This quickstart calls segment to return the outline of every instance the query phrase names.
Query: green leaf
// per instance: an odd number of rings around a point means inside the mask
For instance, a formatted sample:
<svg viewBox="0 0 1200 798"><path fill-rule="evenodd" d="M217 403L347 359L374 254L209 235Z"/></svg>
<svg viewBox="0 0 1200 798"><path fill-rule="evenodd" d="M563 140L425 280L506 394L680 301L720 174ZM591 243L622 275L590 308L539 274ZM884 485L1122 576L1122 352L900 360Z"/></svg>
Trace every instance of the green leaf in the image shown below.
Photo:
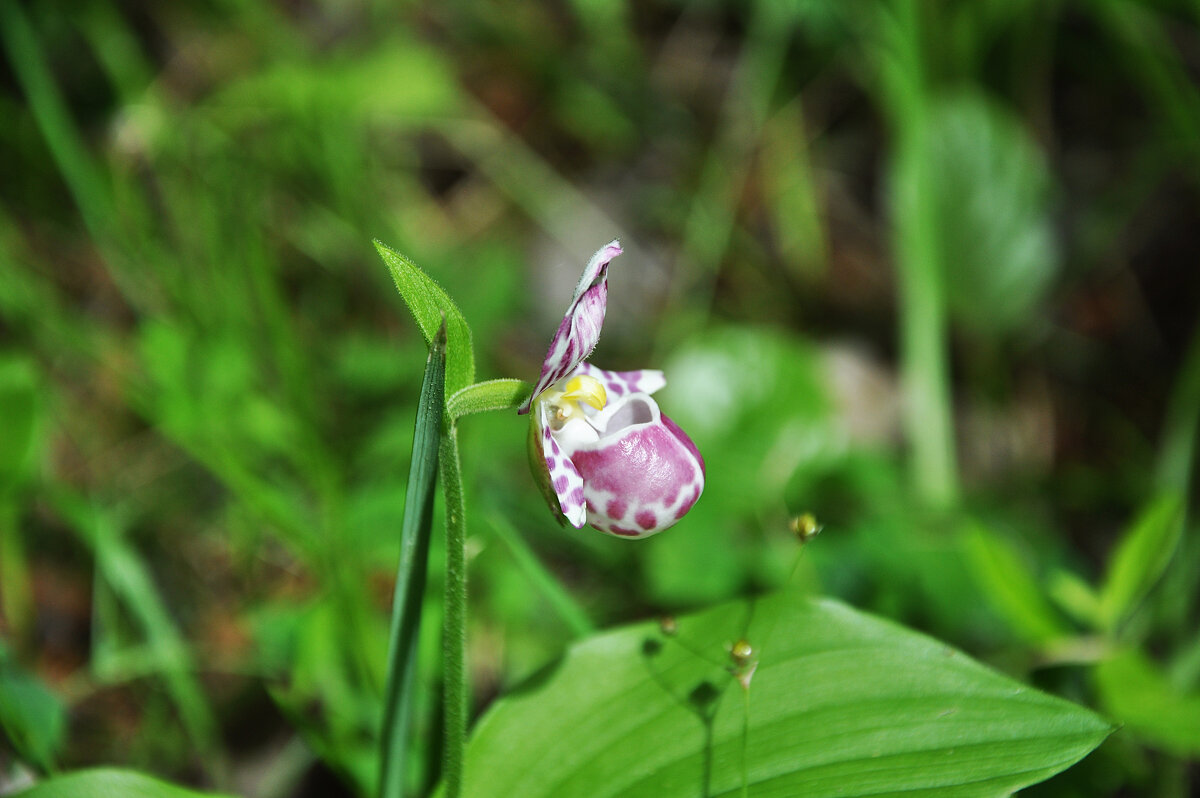
<svg viewBox="0 0 1200 798"><path fill-rule="evenodd" d="M928 154L937 178L932 184L939 236L939 255L949 307L958 323L985 332L1006 332L1024 323L1043 298L1058 267L1048 203L1050 185L1044 159L1035 141L1013 113L975 93L949 95L933 105L926 122Z"/></svg>
<svg viewBox="0 0 1200 798"><path fill-rule="evenodd" d="M1100 595L1100 620L1103 627L1112 630L1124 618L1149 591L1161 576L1175 552L1183 530L1182 504L1176 495L1167 495L1153 502L1139 517L1126 533L1112 557Z"/></svg>
<svg viewBox="0 0 1200 798"><path fill-rule="evenodd" d="M1200 754L1200 693L1184 693L1174 688L1166 677L1138 650L1126 650L1099 664L1095 672L1100 700L1113 719L1124 723L1138 735L1174 753L1184 756Z"/></svg>
<svg viewBox="0 0 1200 798"><path fill-rule="evenodd" d="M195 662L184 636L177 626L152 577L151 569L142 554L125 539L122 525L115 512L104 509L79 496L60 490L51 495L55 507L94 551L97 574L121 601L139 627L150 654L147 664L163 676L168 692L179 708L181 721L194 743L204 751L214 747L217 723L211 707L195 673ZM104 672L101 663L95 662L96 670Z"/></svg>
<svg viewBox="0 0 1200 798"><path fill-rule="evenodd" d="M465 415L498 410L517 409L529 396L533 389L532 385L524 381L513 379L496 379L467 386L450 396L446 406L448 413L454 421Z"/></svg>
<svg viewBox="0 0 1200 798"><path fill-rule="evenodd" d="M0 356L0 419L4 420L0 425L0 495L4 494L7 490L28 480L31 476L41 404L38 384L32 363L27 358L16 356Z"/></svg>
<svg viewBox="0 0 1200 798"><path fill-rule="evenodd" d="M263 119L287 113L286 118L320 116L357 127L377 123L400 126L461 113L461 96L453 66L438 50L410 37L397 37L367 50L342 54L323 54L311 61L280 59L220 86L208 103L220 110L222 122L239 126L263 125Z"/></svg>
<svg viewBox="0 0 1200 798"><path fill-rule="evenodd" d="M446 328L444 322L439 328L428 358L416 415L411 463L401 531L401 550L395 585L389 638L388 669L382 732L380 736L380 770L379 795L385 798L401 798L405 792L405 765L407 761L408 726L412 715L412 690L415 683L422 600L424 595L432 524L432 513L444 403L444 386L446 362Z"/></svg>
<svg viewBox="0 0 1200 798"><path fill-rule="evenodd" d="M397 289L412 313L427 343L431 343L445 316L447 342L445 386L447 394L453 394L474 382L474 360L471 331L460 310L442 288L409 259L376 240L374 245L391 273Z"/></svg>
<svg viewBox="0 0 1200 798"><path fill-rule="evenodd" d="M56 753L62 742L66 718L64 709L58 698L37 679L22 669L13 661L4 644L0 640L0 729L21 757L42 770L50 770Z"/></svg>
<svg viewBox="0 0 1200 798"><path fill-rule="evenodd" d="M1094 588L1081 577L1073 572L1062 569L1055 569L1049 574L1047 582L1047 593L1057 606L1076 621L1086 626L1093 627L1100 627L1100 600Z"/></svg>
<svg viewBox="0 0 1200 798"><path fill-rule="evenodd" d="M83 796L90 798L218 798L216 793L203 793L171 784L134 771L103 768L80 771L46 780L25 791L18 794L18 798L79 798Z"/></svg>
<svg viewBox="0 0 1200 798"><path fill-rule="evenodd" d="M1041 643L1063 636L1065 631L1057 615L1044 599L1042 590L1033 574L1011 544L988 529L974 524L963 536L963 548L969 565L985 595L1015 633L1028 642Z"/></svg>
<svg viewBox="0 0 1200 798"><path fill-rule="evenodd" d="M863 796L894 792L930 796L995 796L1040 781L1082 759L1110 733L1111 727L1091 711L1030 688L990 670L941 643L834 602L778 594L759 601L727 604L678 621L676 634L667 638L656 625L642 624L595 636L577 645L538 682L497 702L479 723L468 751L466 795L475 798L494 795L683 798L736 795L744 776L754 796ZM747 694L730 674L729 645L740 637L752 645L757 663Z"/></svg>

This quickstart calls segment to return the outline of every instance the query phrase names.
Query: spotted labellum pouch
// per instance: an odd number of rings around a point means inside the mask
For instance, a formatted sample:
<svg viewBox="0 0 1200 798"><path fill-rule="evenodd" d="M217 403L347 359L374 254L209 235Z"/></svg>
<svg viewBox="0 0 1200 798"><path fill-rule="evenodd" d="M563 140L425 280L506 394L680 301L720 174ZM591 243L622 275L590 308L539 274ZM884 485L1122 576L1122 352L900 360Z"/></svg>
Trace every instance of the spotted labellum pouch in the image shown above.
<svg viewBox="0 0 1200 798"><path fill-rule="evenodd" d="M666 384L661 370L607 371L585 362L599 339L607 302L607 272L610 262L623 251L616 240L601 248L588 263L563 320L553 338L534 391L518 413L531 415L529 450L531 469L553 511L578 529L586 525L618 537L643 538L671 527L693 507L704 489L705 463L693 441L660 410L652 395Z"/></svg>

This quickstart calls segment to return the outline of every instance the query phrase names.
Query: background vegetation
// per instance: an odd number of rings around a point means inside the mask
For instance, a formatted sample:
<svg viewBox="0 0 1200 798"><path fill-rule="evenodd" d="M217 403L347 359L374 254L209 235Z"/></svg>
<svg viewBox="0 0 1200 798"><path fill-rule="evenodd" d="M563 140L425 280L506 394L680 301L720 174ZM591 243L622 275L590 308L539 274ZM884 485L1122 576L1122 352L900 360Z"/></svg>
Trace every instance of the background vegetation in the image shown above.
<svg viewBox="0 0 1200 798"><path fill-rule="evenodd" d="M583 630L697 608L784 584L796 562L789 520L812 511L825 528L800 561L793 583L931 633L1026 682L1097 709L1125 725L1085 762L1029 794L1184 796L1200 787L1200 643L1197 598L1200 529L1190 510L1200 396L1200 271L1196 267L1200 177L1200 6L1154 0L609 2L79 2L0 0L0 727L0 790L22 784L32 771L112 763L249 796L360 794L372 784L397 540L425 348L369 241L377 237L419 262L457 301L474 328L479 377L533 377L586 256L618 235L627 252L613 264L608 322L594 361L607 368L666 368L663 408L694 436L709 465L705 498L678 528L638 545L556 527L524 466L525 419L503 414L465 419L461 435L470 517L470 676L476 713L549 661ZM421 691L435 705L441 557L436 541L425 612ZM557 575L583 610L553 612L535 559ZM434 715L423 711L416 739L435 739Z"/></svg>

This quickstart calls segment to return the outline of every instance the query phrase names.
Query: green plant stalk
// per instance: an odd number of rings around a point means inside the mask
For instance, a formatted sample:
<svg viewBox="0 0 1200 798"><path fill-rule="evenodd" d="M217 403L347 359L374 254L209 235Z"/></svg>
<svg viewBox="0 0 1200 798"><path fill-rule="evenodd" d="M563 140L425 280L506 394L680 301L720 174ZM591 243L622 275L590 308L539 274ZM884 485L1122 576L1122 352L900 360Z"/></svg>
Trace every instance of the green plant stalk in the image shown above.
<svg viewBox="0 0 1200 798"><path fill-rule="evenodd" d="M409 722L412 715L412 693L417 666L417 650L432 524L432 513L444 399L446 332L444 323L434 339L428 359L417 410L411 462L401 532L401 549L395 584L389 641L387 681L385 691L384 717L380 743L379 795L383 798L401 798L404 794Z"/></svg>
<svg viewBox="0 0 1200 798"><path fill-rule="evenodd" d="M493 530L509 550L518 567L568 626L576 638L582 638L594 633L597 629L586 613L563 586L542 564L531 550L522 537L507 520L497 513L489 518Z"/></svg>
<svg viewBox="0 0 1200 798"><path fill-rule="evenodd" d="M912 451L913 478L918 495L928 505L940 508L954 504L959 493L947 361L946 314L935 209L933 199L930 154L925 127L928 106L922 61L920 7L912 0L901 0L898 5L896 55L900 70L884 82L889 98L897 143L892 193L895 253L900 280L902 373L905 393L904 424Z"/></svg>
<svg viewBox="0 0 1200 798"><path fill-rule="evenodd" d="M464 499L457 439L457 426L446 418L443 423L440 453L440 468L445 504L446 528L446 575L443 643L444 719L444 746L442 762L445 798L458 798L462 790L466 739L467 699L465 664L467 587L466 576Z"/></svg>

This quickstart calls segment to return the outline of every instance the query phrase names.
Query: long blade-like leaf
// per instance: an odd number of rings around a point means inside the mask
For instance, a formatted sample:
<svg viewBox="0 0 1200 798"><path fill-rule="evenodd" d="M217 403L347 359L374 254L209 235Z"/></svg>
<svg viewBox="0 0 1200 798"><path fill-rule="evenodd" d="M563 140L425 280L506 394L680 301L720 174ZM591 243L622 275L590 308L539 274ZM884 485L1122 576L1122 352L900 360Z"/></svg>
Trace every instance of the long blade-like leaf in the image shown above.
<svg viewBox="0 0 1200 798"><path fill-rule="evenodd" d="M396 579L391 622L383 727L381 737L379 795L383 798L399 798L403 795L412 689L417 663L417 645L432 525L431 521L444 399L447 341L444 320L433 340L427 363L417 411L410 471L401 532L401 554Z"/></svg>

